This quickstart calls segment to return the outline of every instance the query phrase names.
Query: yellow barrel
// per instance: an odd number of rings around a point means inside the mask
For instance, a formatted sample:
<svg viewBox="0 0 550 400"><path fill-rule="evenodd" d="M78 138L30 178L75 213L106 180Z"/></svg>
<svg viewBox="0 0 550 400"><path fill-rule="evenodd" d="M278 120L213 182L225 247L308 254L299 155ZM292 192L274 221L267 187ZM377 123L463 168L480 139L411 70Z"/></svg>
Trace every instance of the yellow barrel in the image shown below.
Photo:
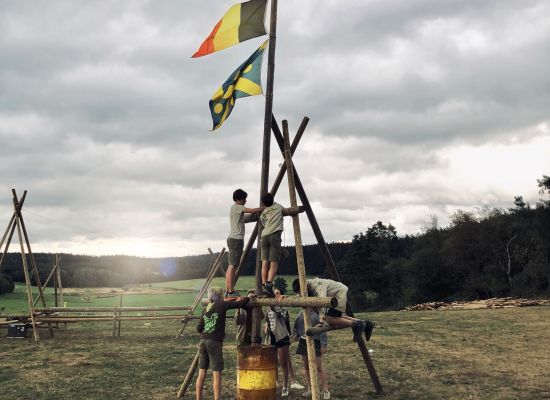
<svg viewBox="0 0 550 400"><path fill-rule="evenodd" d="M237 400L276 400L277 365L277 355L276 348L272 346L249 345L247 346L238 346L237 351Z"/></svg>

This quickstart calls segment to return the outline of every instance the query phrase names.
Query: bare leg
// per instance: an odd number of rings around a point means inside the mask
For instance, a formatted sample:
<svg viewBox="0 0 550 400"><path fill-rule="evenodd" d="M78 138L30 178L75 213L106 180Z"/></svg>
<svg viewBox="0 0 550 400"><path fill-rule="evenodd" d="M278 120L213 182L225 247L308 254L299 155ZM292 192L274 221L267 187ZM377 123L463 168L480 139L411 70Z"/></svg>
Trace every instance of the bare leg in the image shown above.
<svg viewBox="0 0 550 400"><path fill-rule="evenodd" d="M269 270L268 277L267 281L273 282L275 277L277 273L278 267L278 262L272 261L271 260Z"/></svg>
<svg viewBox="0 0 550 400"><path fill-rule="evenodd" d="M289 350L289 346L285 346L283 347L278 349L277 353L278 351L279 362L282 367L283 371L283 388L288 388L289 369L288 368Z"/></svg>
<svg viewBox="0 0 550 400"><path fill-rule="evenodd" d="M234 265L228 265L228 267L226 271L225 279L226 291L228 292L232 292L234 291L234 287L233 282L234 284L235 273L236 269Z"/></svg>
<svg viewBox="0 0 550 400"><path fill-rule="evenodd" d="M195 387L196 391L196 400L202 400L202 398L203 386L206 375L207 370L205 369L199 369L199 372L197 378Z"/></svg>
<svg viewBox="0 0 550 400"><path fill-rule="evenodd" d="M322 356L318 356L317 358L316 356L316 364L318 372L320 383L324 391L328 391L329 389L327 380L326 375L323 364Z"/></svg>
<svg viewBox="0 0 550 400"><path fill-rule="evenodd" d="M221 398L221 388L222 372L220 371L213 371L213 384L214 400L220 400Z"/></svg>
<svg viewBox="0 0 550 400"><path fill-rule="evenodd" d="M360 321L358 319L347 316L344 315L340 317L336 317L330 316L327 315L325 318L326 322L332 326L346 326L351 327L353 322L358 321Z"/></svg>
<svg viewBox="0 0 550 400"><path fill-rule="evenodd" d="M262 260L262 266L261 270L262 284L266 285L265 284L268 279L269 265L269 261L265 260Z"/></svg>
<svg viewBox="0 0 550 400"><path fill-rule="evenodd" d="M287 366L289 373L289 379L291 384L297 383L296 382L296 378L294 369L293 367L292 358L290 355L290 351L289 353L288 362L288 366Z"/></svg>
<svg viewBox="0 0 550 400"><path fill-rule="evenodd" d="M308 357L304 355L303 354L302 359L303 364L304 368L303 371L307 388L309 389L311 388L310 381L309 366L308 361Z"/></svg>

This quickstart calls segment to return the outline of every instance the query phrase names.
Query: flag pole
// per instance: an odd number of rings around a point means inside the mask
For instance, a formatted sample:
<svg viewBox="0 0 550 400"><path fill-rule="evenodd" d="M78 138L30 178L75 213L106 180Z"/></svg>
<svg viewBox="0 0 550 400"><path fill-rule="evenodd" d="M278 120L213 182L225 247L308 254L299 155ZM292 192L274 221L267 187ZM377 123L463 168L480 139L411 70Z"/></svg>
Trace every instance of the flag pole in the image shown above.
<svg viewBox="0 0 550 400"><path fill-rule="evenodd" d="M260 197L268 192L269 171L270 157L270 145L273 102L274 71L275 65L276 30L277 22L277 0L271 0L269 38L268 60L266 90L266 95L264 121L263 143L261 176ZM256 269L256 292L259 296L262 292L260 243L262 226L258 221L258 235L257 246ZM258 316L257 310L254 311L254 321L252 327L252 343L261 331L259 327L260 322ZM262 205L260 200L260 207Z"/></svg>

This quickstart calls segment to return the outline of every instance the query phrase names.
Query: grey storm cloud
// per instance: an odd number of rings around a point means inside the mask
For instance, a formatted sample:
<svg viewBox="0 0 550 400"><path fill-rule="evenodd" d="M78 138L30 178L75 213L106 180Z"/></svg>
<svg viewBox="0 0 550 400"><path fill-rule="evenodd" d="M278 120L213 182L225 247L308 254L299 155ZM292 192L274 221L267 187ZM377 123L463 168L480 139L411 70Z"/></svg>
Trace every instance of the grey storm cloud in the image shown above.
<svg viewBox="0 0 550 400"><path fill-rule="evenodd" d="M214 133L207 102L217 88L265 39L261 37L199 59L189 58L234 0L46 1L23 2L11 0L0 4L0 155L2 162L0 205L0 223L11 215L11 188L30 190L25 208L35 251L67 251L91 254L122 253L156 256L192 254L223 246L227 230L227 213L233 189L241 187L249 192L249 204L258 204L264 108L264 96L239 99L229 120ZM293 135L304 115L312 118L294 160L327 240L348 240L380 219L396 226L399 233L417 233L432 214L444 221L457 208L473 209L482 205L508 207L516 193L533 202L537 200L536 181L550 166L541 149L550 142L550 78L546 70L550 60L550 4L542 0L459 0L375 0L303 1L279 2L274 112L279 123L287 118ZM276 143L272 144L270 176L274 178L283 160ZM288 206L288 187L284 181L276 200ZM315 241L307 226L303 231L306 244Z"/></svg>

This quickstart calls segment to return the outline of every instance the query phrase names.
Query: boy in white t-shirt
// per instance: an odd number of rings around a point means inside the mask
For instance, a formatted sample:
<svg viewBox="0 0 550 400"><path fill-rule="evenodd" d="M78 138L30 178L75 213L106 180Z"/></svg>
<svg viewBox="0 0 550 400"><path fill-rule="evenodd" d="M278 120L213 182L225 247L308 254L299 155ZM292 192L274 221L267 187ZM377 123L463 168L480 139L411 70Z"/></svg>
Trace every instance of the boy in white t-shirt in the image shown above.
<svg viewBox="0 0 550 400"><path fill-rule="evenodd" d="M229 214L230 224L230 231L227 239L228 251L228 267L226 273L226 288L225 297L235 297L240 295L234 290L234 285L236 269L240 261L244 246L245 222L245 218L244 214L250 214L259 213L263 211L265 207L251 208L245 207L248 194L243 189L236 189L233 194L234 204L231 206Z"/></svg>

